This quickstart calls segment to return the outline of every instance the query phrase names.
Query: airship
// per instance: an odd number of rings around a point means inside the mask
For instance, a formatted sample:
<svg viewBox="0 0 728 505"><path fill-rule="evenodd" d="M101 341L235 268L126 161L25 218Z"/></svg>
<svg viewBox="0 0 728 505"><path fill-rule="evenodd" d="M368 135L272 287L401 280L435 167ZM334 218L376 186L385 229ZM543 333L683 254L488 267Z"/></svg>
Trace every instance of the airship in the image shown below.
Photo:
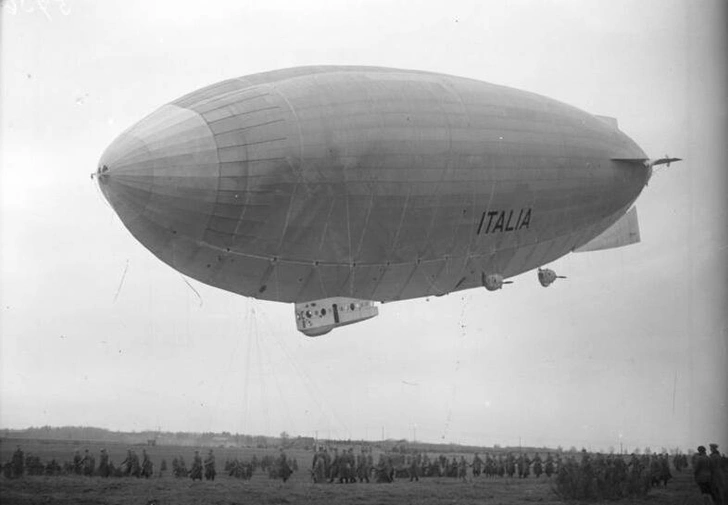
<svg viewBox="0 0 728 505"><path fill-rule="evenodd" d="M609 118L594 115L537 94L467 78L422 71L356 66L313 66L275 70L218 82L164 105L119 135L102 155L94 174L103 194L131 234L162 261L190 278L243 296L293 304L296 328L309 337L378 316L379 304L479 288L496 291L513 282L511 278L537 268L537 280L545 287L561 277L545 266L566 254L625 246L640 241L635 202L657 166L679 160L667 157L652 159Z"/></svg>

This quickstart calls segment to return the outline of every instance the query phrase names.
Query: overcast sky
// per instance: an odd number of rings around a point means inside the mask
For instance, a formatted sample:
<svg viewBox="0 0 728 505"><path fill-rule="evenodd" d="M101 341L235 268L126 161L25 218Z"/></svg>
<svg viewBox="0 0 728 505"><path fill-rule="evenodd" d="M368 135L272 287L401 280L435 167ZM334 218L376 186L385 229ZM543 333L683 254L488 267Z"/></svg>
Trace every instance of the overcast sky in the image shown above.
<svg viewBox="0 0 728 505"><path fill-rule="evenodd" d="M726 2L681 0L587 1L309 1L121 2L4 0L0 26L0 426L89 425L122 430L222 431L348 438L399 438L479 444L572 446L597 448L692 447L714 441L728 449L728 206L726 202ZM104 149L126 128L160 106L188 92L223 79L279 68L311 64L379 65L453 74L534 91L596 114L618 117L620 127L652 157L679 156L685 161L659 170L637 202L643 243L628 248L563 257L550 266L569 278L543 290L532 271L497 293L476 289L442 297L385 304L377 318L311 340L296 331L293 306L244 298L187 279L157 259L129 234L89 177Z"/></svg>

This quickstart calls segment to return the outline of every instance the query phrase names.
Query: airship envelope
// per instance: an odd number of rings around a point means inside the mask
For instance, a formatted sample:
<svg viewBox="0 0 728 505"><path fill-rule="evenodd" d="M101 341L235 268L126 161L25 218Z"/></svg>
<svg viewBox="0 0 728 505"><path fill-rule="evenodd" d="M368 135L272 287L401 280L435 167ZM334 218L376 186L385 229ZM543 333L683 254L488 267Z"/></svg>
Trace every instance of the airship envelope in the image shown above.
<svg viewBox="0 0 728 505"><path fill-rule="evenodd" d="M616 120L601 118L540 95L470 79L426 72L385 68L328 66L291 68L231 79L197 90L163 106L124 132L104 151L95 174L104 195L133 236L165 263L193 279L245 296L295 304L297 328L310 336L378 315L377 303L437 295L483 286L494 292L512 281L507 279L549 263L570 252L626 245L640 240L635 212L625 216L650 178L653 166L676 158L651 159L619 129Z"/></svg>

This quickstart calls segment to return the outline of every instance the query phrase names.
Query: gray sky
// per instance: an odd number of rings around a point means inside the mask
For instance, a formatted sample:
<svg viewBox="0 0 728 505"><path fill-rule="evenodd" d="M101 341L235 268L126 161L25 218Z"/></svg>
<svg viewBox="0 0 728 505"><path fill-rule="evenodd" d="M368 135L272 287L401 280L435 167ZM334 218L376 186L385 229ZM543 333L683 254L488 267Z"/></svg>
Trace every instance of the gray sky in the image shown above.
<svg viewBox="0 0 728 505"><path fill-rule="evenodd" d="M156 429L330 436L344 438L401 438L481 444L519 444L602 448L687 447L714 441L728 448L728 227L726 197L726 43L724 2L676 0L592 1L527 1L207 2L121 2L4 0L0 24L0 427L79 424L124 430ZM679 156L686 160L659 171L638 201L643 243L623 249L567 256L551 266L569 278L543 290L532 271L495 294L482 289L380 306L380 317L311 340L296 332L292 306L246 299L190 280L200 298L177 272L159 261L128 233L89 177L105 147L124 129L158 107L190 91L220 80L267 70L309 64L378 65L448 73L529 90L569 103L592 113L617 117L621 128L652 157Z"/></svg>

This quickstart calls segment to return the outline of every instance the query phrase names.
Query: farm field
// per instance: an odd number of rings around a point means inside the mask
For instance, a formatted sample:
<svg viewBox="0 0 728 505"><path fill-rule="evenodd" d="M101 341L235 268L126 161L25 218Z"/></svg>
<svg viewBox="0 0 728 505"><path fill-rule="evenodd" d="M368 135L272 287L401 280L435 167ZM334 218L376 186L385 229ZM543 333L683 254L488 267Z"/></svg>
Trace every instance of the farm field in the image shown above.
<svg viewBox="0 0 728 505"><path fill-rule="evenodd" d="M225 474L223 466L226 459L236 457L248 460L254 453L259 458L267 454L277 454L276 450L219 448L215 449L219 477L214 481L195 481L174 478L169 470L161 477L156 476L163 457L170 469L172 457L183 455L189 466L195 447L163 446L148 447L136 446L137 455L145 447L155 465L155 477L149 479L88 477L75 475L49 476L25 476L19 479L0 478L0 504L100 504L131 505L155 503L159 505L216 504L286 504L291 503L314 504L437 504L509 504L528 503L553 504L564 503L552 490L552 484L546 479L471 478L464 482L449 478L423 478L418 482L398 480L390 484L313 484L309 476L311 453L306 451L287 451L288 456L297 459L300 469L285 484L278 480L272 480L258 470L249 481L238 480ZM8 461L17 444L21 445L25 453L39 456L45 462L55 457L60 463L71 459L75 448L83 452L87 448L98 458L100 447L106 447L113 462L117 464L123 460L128 446L121 444L111 444L5 440L0 444L0 462ZM683 505L702 503L689 471L677 473L667 488L655 488L644 498L620 503Z"/></svg>

